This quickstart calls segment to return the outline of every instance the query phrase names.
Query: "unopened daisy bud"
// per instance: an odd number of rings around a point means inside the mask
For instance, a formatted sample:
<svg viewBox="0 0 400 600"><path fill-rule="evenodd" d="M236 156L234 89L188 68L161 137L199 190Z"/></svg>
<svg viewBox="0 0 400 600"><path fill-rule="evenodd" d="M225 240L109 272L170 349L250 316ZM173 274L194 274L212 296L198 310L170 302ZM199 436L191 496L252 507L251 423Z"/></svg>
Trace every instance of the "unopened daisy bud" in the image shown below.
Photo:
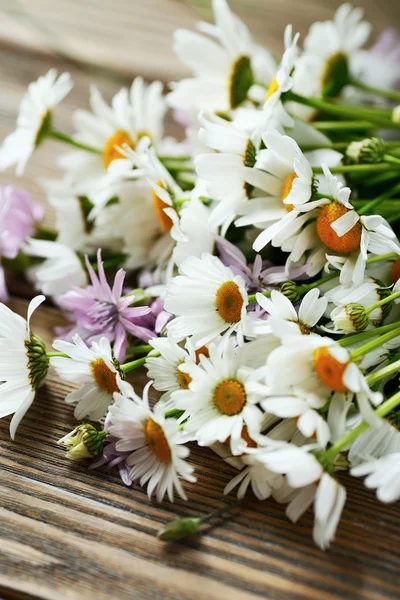
<svg viewBox="0 0 400 600"><path fill-rule="evenodd" d="M400 105L399 105L395 107L392 112L392 121L397 124L400 124Z"/></svg>
<svg viewBox="0 0 400 600"><path fill-rule="evenodd" d="M168 524L162 529L158 531L157 536L160 539L164 541L177 541L185 538L196 533L198 529L202 522L202 518L183 518L172 521Z"/></svg>
<svg viewBox="0 0 400 600"><path fill-rule="evenodd" d="M335 308L331 314L331 318L335 326L335 329L345 333L350 333L363 331L369 325L369 317L364 306L359 303L351 303L344 306Z"/></svg>
<svg viewBox="0 0 400 600"><path fill-rule="evenodd" d="M31 333L29 339L25 341L26 353L28 360L29 377L32 388L35 390L39 387L44 380L47 374L49 365L49 358L47 355L44 342L40 337L32 333Z"/></svg>
<svg viewBox="0 0 400 600"><path fill-rule="evenodd" d="M301 295L300 289L296 282L289 279L280 286L279 291L284 295L294 304L298 304L300 301L302 296Z"/></svg>
<svg viewBox="0 0 400 600"><path fill-rule="evenodd" d="M58 444L67 448L67 458L73 460L77 460L85 458L93 458L99 455L103 448L103 440L109 434L105 431L98 431L96 428L89 424L81 424L57 442Z"/></svg>
<svg viewBox="0 0 400 600"><path fill-rule="evenodd" d="M383 161L386 145L384 141L381 138L374 137L368 138L361 141L356 141L349 144L346 151L346 158L348 163L357 163L361 164L366 163L378 163Z"/></svg>

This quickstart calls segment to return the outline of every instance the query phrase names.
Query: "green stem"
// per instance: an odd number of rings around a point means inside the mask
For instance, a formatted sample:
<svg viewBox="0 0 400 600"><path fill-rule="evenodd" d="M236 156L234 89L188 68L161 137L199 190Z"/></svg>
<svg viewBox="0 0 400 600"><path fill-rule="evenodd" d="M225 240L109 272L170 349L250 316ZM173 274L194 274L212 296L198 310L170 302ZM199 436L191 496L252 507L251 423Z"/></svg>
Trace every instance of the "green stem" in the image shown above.
<svg viewBox="0 0 400 600"><path fill-rule="evenodd" d="M388 253L383 255L376 256L369 259L367 259L366 263L369 264L374 264L374 263L393 258L397 258L398 257L397 253L393 252L392 253Z"/></svg>
<svg viewBox="0 0 400 600"><path fill-rule="evenodd" d="M354 360L367 354L373 350L377 348L382 346L383 344L400 335L400 328L397 328L377 338L367 343L356 349L350 353L352 360Z"/></svg>
<svg viewBox="0 0 400 600"><path fill-rule="evenodd" d="M248 300L249 304L254 304L256 301L256 294L253 294L248 296ZM260 292L263 296L270 297L271 293L271 290L268 290L264 292Z"/></svg>
<svg viewBox="0 0 400 600"><path fill-rule="evenodd" d="M46 355L48 358L57 357L72 358L67 354L59 352L46 352Z"/></svg>
<svg viewBox="0 0 400 600"><path fill-rule="evenodd" d="M387 376L397 372L398 373L400 369L400 360L398 360L382 368L375 372L373 372L367 375L366 378L367 383L371 386L380 381Z"/></svg>
<svg viewBox="0 0 400 600"><path fill-rule="evenodd" d="M377 206L385 200L392 197L397 191L400 191L400 184L397 184L373 200L364 205L357 211L359 215L368 214L369 211Z"/></svg>
<svg viewBox="0 0 400 600"><path fill-rule="evenodd" d="M391 155L387 154L385 154L382 159L388 163L396 164L400 164L400 159Z"/></svg>
<svg viewBox="0 0 400 600"><path fill-rule="evenodd" d="M126 373L138 368L144 365L149 357L156 357L160 356L160 352L155 352L147 355L146 356L124 364L120 365L120 370L124 373Z"/></svg>
<svg viewBox="0 0 400 600"><path fill-rule="evenodd" d="M334 167L330 167L331 173L343 173L372 172L393 171L400 168L400 163L397 165L385 163L377 163L373 164L366 164L346 165L342 165ZM324 173L322 167L313 167L313 173L320 174Z"/></svg>
<svg viewBox="0 0 400 600"><path fill-rule="evenodd" d="M80 142L61 132L51 129L46 132L46 136L53 139L60 141L75 147L79 149L98 154L102 154L102 150L93 147L86 144Z"/></svg>
<svg viewBox="0 0 400 600"><path fill-rule="evenodd" d="M139 345L135 346L129 346L126 351L126 355L129 356L139 354L147 354L153 350L153 347L149 345Z"/></svg>
<svg viewBox="0 0 400 600"><path fill-rule="evenodd" d="M317 130L352 130L350 131L359 130L372 130L376 129L376 125L368 121L361 121L346 120L342 121L315 121L310 124Z"/></svg>
<svg viewBox="0 0 400 600"><path fill-rule="evenodd" d="M179 161L186 162L192 160L192 156L190 155L173 156L171 155L158 155L158 159L162 162L175 161Z"/></svg>
<svg viewBox="0 0 400 600"><path fill-rule="evenodd" d="M377 308L386 304L394 300L399 297L400 297L400 291L397 291L376 303L372 305L371 305L365 309L366 313L368 314L370 313Z"/></svg>
<svg viewBox="0 0 400 600"><path fill-rule="evenodd" d="M353 80L350 85L366 92L379 96L395 101L400 102L400 92L393 90L369 86L361 82Z"/></svg>
<svg viewBox="0 0 400 600"><path fill-rule="evenodd" d="M328 450L324 452L321 458L324 461L330 462L345 448L362 433L370 427L369 424L364 421L363 422L340 439L332 446ZM393 395L393 396L383 403L375 410L375 414L381 417L383 417L389 413L400 404L400 391Z"/></svg>
<svg viewBox="0 0 400 600"><path fill-rule="evenodd" d="M372 338L376 337L377 335L381 335L400 327L400 321L389 324L366 331L356 334L352 334L344 337L337 341L338 344L344 347Z"/></svg>

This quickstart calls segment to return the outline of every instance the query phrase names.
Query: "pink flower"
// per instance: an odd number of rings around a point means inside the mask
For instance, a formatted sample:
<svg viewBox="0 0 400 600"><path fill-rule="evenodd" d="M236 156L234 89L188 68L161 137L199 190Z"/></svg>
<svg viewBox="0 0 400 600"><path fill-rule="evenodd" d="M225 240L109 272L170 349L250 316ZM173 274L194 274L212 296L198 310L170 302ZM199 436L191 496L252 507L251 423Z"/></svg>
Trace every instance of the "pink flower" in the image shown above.
<svg viewBox="0 0 400 600"><path fill-rule="evenodd" d="M97 252L98 262L98 276L94 271L86 256L86 263L91 282L86 288L74 287L56 299L61 307L70 312L70 316L77 323L68 332L66 338L70 339L77 332L86 343L96 341L103 336L114 343L114 353L117 360L122 361L125 355L127 344L128 333L146 342L148 342L155 334L138 323L138 318L147 315L151 310L148 306L130 307L134 300L134 296L122 296L123 285L126 273L122 268L116 274L112 289L107 281L101 257L101 248Z"/></svg>
<svg viewBox="0 0 400 600"><path fill-rule="evenodd" d="M43 207L33 201L29 193L23 189L17 188L10 184L0 186L0 256L9 259L14 259L18 254L25 240L35 232L35 222L42 220L44 215ZM0 264L0 299L5 302L8 298L3 268Z"/></svg>

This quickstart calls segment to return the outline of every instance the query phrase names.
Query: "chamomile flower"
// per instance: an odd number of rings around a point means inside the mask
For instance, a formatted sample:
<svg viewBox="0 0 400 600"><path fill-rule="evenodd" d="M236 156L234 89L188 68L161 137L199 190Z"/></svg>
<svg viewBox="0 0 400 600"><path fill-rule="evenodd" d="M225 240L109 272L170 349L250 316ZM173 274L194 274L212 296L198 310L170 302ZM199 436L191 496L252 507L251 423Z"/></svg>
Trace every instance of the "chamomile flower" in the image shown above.
<svg viewBox="0 0 400 600"><path fill-rule="evenodd" d="M14 414L10 424L10 435L13 440L19 424L32 403L35 396L36 391L46 377L49 362L43 341L30 330L30 321L33 313L40 304L45 300L45 296L37 296L30 302L26 320L0 302L0 360L1 364L0 373L0 417Z"/></svg>
<svg viewBox="0 0 400 600"><path fill-rule="evenodd" d="M191 378L188 388L175 391L174 400L176 407L185 411L181 419L189 419L185 424L185 431L194 437L201 446L209 446L217 442L226 442L229 437L232 454L241 454L243 448L242 431L245 426L251 439L253 432L259 433L263 414L257 405L261 399L256 382L252 348L252 342L236 348L232 339L224 340L217 345L212 344L208 347L209 356L201 355L199 365L190 360L179 366L180 370ZM272 348L265 340L263 351L264 357ZM262 348L256 341L256 350L259 356Z"/></svg>
<svg viewBox="0 0 400 600"><path fill-rule="evenodd" d="M311 289L303 298L297 312L290 300L283 294L276 290L272 290L270 298L266 297L260 293L257 293L256 298L258 303L269 315L268 322L274 335L280 338L300 335L309 334L325 313L328 301L325 297L319 297L320 293L318 289Z"/></svg>
<svg viewBox="0 0 400 600"><path fill-rule="evenodd" d="M11 166L16 165L16 173L19 177L23 174L26 164L36 148L44 138L47 130L51 128L52 114L53 109L62 101L72 88L73 84L68 73L64 73L58 77L57 72L52 68L48 73L29 85L28 89L20 105L16 130L5 139L0 150L0 170L4 170Z"/></svg>
<svg viewBox="0 0 400 600"><path fill-rule="evenodd" d="M76 130L75 139L94 148L99 149L98 153L92 153L76 151L64 155L61 159L61 165L66 171L69 179L79 186L80 191L90 196L106 173L109 166L115 161L124 158L120 150L125 145L134 149L142 138L149 137L155 145L159 145L163 131L163 120L166 109L166 105L162 95L162 84L158 80L148 85L138 76L133 82L130 90L123 88L113 97L110 107L105 101L97 88L92 86L90 100L92 112L77 110L74 114L74 122Z"/></svg>
<svg viewBox="0 0 400 600"><path fill-rule="evenodd" d="M24 246L23 250L29 256L41 258L45 259L42 263L29 269L28 276L34 281L35 287L48 295L56 297L66 292L73 285L79 286L87 284L87 275L78 256L74 250L60 243L51 241L30 238Z"/></svg>
<svg viewBox="0 0 400 600"><path fill-rule="evenodd" d="M351 79L349 59L353 60L366 41L371 31L370 24L362 20L363 10L359 8L353 9L349 3L345 3L338 8L333 20L313 23L304 41L304 51L297 61L294 77L294 91L303 95L315 97L328 96L338 96Z"/></svg>
<svg viewBox="0 0 400 600"><path fill-rule="evenodd" d="M382 502L386 503L395 502L400 499L400 451L385 455L377 460L370 460L350 469L353 476L367 476L364 482L366 487L378 490L376 493L378 499Z"/></svg>
<svg viewBox="0 0 400 600"><path fill-rule="evenodd" d="M106 415L108 406L113 402L113 394L120 391L121 385L121 379L117 367L115 366L110 343L107 338L102 337L98 343L94 342L88 347L78 334L74 335L72 343L61 340L55 340L53 344L54 349L68 356L57 356L51 358L51 364L56 370L61 379L81 385L78 389L71 392L65 397L65 402L76 404L74 414L77 421L87 417L92 420L99 421Z"/></svg>
<svg viewBox="0 0 400 600"><path fill-rule="evenodd" d="M164 392L160 400L166 402L170 400L176 390L184 389L188 389L190 381L190 376L179 369L179 366L189 359L189 352L168 338L158 338L152 340L151 343L155 350L159 352L161 356L155 357L149 356L146 361L146 365L148 378L153 381L153 385L156 390Z"/></svg>
<svg viewBox="0 0 400 600"><path fill-rule="evenodd" d="M166 326L171 337L178 342L189 336L193 336L193 343L197 346L202 346L223 332L231 333L235 332L242 338L247 325L250 325L246 310L248 303L248 298L244 282L240 276L236 276L216 257L203 253L200 258L196 257L187 258L180 266L180 275L173 278L168 282L165 302L165 310L177 316Z"/></svg>
<svg viewBox="0 0 400 600"><path fill-rule="evenodd" d="M255 495L259 500L264 500L270 497L274 490L279 489L282 484L283 480L282 476L269 470L261 460L255 455L244 455L239 458L243 464L243 468L225 487L224 494L228 494L236 487L238 487L237 494L238 499L243 499L249 487Z"/></svg>
<svg viewBox="0 0 400 600"><path fill-rule="evenodd" d="M108 430L116 440L116 450L130 453L126 459L126 464L129 468L129 478L133 481L139 480L141 486L147 485L147 491L149 499L154 493L158 502L162 501L166 494L172 503L175 490L182 499L187 499L179 478L195 483L196 479L192 474L194 469L185 460L189 454L189 450L183 443L183 437L175 419L165 419L163 405L159 403L151 411L148 401L149 382L144 391L142 399L137 396L129 384L124 386L124 394L115 394L115 404L110 407L110 423Z"/></svg>
<svg viewBox="0 0 400 600"><path fill-rule="evenodd" d="M349 199L351 191L349 187L343 187L342 183L336 177L331 174L327 165L322 164L323 171L330 188L330 194L333 200L323 199L319 202L319 210L316 222L318 237L326 247L328 252L326 256L328 263L340 269L340 283L347 287L353 284L361 284L363 281L368 254L381 254L393 252L400 254L400 247L397 242L395 234L381 215L362 216L357 213ZM331 254L332 250L335 254Z"/></svg>
<svg viewBox="0 0 400 600"><path fill-rule="evenodd" d="M198 27L201 33L196 33L179 28L174 35L174 50L182 62L193 71L194 77L181 80L180 82L172 84L173 91L168 95L168 101L171 107L196 110L203 109L218 112L224 112L234 109L246 101L250 89L256 81L269 83L273 76L276 67L274 59L267 51L254 43L244 23L230 11L226 0L213 0L212 4L216 26L200 23Z"/></svg>
<svg viewBox="0 0 400 600"><path fill-rule="evenodd" d="M269 355L265 372L266 382L272 395L278 393L287 394L289 389L294 395L299 395L307 400L311 408L321 409L334 392L346 393L351 391L356 399L363 418L372 426L379 427L382 421L376 415L371 405L378 405L382 400L382 393L371 391L359 367L351 360L351 356L347 350L339 345L330 338L314 335L284 338L280 347L276 349Z"/></svg>

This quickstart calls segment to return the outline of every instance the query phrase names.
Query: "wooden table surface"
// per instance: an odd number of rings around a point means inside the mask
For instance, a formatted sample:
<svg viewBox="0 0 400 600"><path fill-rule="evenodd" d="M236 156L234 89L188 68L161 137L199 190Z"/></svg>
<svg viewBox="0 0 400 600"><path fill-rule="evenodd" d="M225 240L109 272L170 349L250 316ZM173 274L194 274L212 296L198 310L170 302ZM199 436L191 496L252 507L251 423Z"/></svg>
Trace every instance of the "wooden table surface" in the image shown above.
<svg viewBox="0 0 400 600"><path fill-rule="evenodd" d="M348 499L335 543L325 554L314 546L311 539L312 515L308 513L296 526L287 521L283 507L271 501L259 502L252 498L236 517L200 537L169 545L159 542L154 534L164 524L175 517L203 514L220 506L224 487L234 472L206 449L193 448L191 456L197 467L198 485L187 486L189 502L155 504L140 487L125 488L115 472L100 471L88 472L85 465L68 462L56 441L75 426L71 407L62 402L70 387L51 373L19 429L15 443L10 442L8 431L9 419L0 420L0 598L103 599L249 600L259 598L286 600L376 599L399 598L400 547L399 540L399 506L379 504L360 482L343 477L348 489ZM70 115L74 108L87 106L88 84L94 81L109 99L119 86L139 73L148 78L175 79L186 73L171 52L171 34L177 26L193 26L206 3L197 0L195 9L175 0L17 0L0 0L0 84L0 138L12 130L20 98L28 83L54 65L60 70L70 70L76 87L57 112L58 128L71 132ZM284 25L290 20L304 34L312 20L328 18L339 2L328 0L235 0L231 4L253 29L257 38L279 52ZM57 143L48 143L35 154L21 183L39 200L45 201L37 177L55 177L59 174L54 162ZM379 32L386 26L400 24L392 0L363 2ZM51 345L54 327L61 317L57 310L47 306L38 310L33 320L34 330ZM25 316L28 300L15 297L11 307ZM139 393L145 380L143 373L135 373L133 383ZM1 182L16 181L11 172L2 175ZM26 294L20 285L14 287L21 297Z"/></svg>

